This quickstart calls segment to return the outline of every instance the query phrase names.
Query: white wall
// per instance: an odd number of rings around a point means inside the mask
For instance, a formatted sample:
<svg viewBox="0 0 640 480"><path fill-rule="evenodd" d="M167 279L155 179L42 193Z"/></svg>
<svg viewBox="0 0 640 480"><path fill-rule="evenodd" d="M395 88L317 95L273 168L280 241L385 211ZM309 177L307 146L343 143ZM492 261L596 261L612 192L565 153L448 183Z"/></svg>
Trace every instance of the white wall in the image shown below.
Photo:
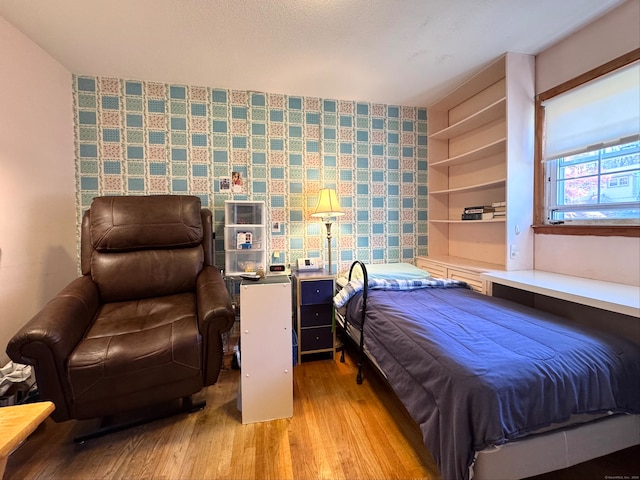
<svg viewBox="0 0 640 480"><path fill-rule="evenodd" d="M623 54L640 47L640 0L629 0L620 6L574 34L537 55L536 60L536 92L540 93L596 67ZM542 270L635 285L640 285L640 238L548 235L537 234L535 239L534 268Z"/></svg>
<svg viewBox="0 0 640 480"><path fill-rule="evenodd" d="M71 74L34 43L0 17L0 365L4 365L8 359L5 352L7 343L13 334L69 281L77 275L77 260L75 206L75 184Z"/></svg>

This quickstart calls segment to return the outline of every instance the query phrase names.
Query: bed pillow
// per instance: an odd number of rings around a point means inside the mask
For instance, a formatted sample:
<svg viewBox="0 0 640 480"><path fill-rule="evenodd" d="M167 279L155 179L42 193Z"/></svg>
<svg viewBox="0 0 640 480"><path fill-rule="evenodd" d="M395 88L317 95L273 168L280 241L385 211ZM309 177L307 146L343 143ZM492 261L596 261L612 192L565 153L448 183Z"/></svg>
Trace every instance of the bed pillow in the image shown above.
<svg viewBox="0 0 640 480"><path fill-rule="evenodd" d="M392 290L403 291L427 288L470 288L466 282L450 279L425 278L419 279L376 279L368 278L368 290ZM363 290L365 283L361 280L351 280L340 290L337 293L333 298L334 306L339 309L345 305L357 293Z"/></svg>
<svg viewBox="0 0 640 480"><path fill-rule="evenodd" d="M365 264L369 279L396 280L421 280L430 278L430 274L425 270L419 268L409 263L386 263L382 264ZM360 268L354 266L352 279L362 279L362 274ZM348 276L348 271L345 275Z"/></svg>

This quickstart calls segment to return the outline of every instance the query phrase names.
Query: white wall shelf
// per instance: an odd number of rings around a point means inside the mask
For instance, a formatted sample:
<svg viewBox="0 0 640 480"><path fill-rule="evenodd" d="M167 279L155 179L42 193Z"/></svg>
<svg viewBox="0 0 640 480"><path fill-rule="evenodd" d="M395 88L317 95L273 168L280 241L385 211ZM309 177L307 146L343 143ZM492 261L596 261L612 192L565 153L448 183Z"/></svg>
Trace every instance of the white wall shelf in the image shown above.
<svg viewBox="0 0 640 480"><path fill-rule="evenodd" d="M488 182L484 182L463 187L441 190L430 192L431 195L445 195L458 192L477 191L491 188L502 185L506 184L506 178L500 178Z"/></svg>
<svg viewBox="0 0 640 480"><path fill-rule="evenodd" d="M431 223L445 223L450 224L454 223L459 224L487 223L504 223L507 221L503 216L498 218L494 218L485 220L470 220L452 219L436 220L432 220Z"/></svg>
<svg viewBox="0 0 640 480"><path fill-rule="evenodd" d="M465 133L469 132L474 129L505 116L506 97L503 97L490 105L454 124L444 129L429 135L430 139L441 140L450 139Z"/></svg>
<svg viewBox="0 0 640 480"><path fill-rule="evenodd" d="M475 161L486 157L504 152L506 145L506 138L501 138L501 139L465 153L444 160L432 162L429 166L432 168L443 168Z"/></svg>

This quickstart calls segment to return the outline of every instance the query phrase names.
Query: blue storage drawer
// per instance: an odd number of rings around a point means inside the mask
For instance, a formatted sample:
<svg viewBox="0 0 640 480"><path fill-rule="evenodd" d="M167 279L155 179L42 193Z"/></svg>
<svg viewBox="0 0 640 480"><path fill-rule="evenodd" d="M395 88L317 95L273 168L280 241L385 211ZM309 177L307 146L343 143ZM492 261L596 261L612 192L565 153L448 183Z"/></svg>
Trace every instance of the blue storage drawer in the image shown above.
<svg viewBox="0 0 640 480"><path fill-rule="evenodd" d="M324 304L332 304L332 300L334 295L333 288L333 279L328 279L326 280L302 281L300 284L300 289L301 297L300 301L301 305Z"/></svg>
<svg viewBox="0 0 640 480"><path fill-rule="evenodd" d="M332 304L316 304L312 305L300 306L300 325L302 328L315 326L332 325L333 317L332 318L333 308Z"/></svg>
<svg viewBox="0 0 640 480"><path fill-rule="evenodd" d="M308 328L301 330L301 345L304 347L303 352L327 349L332 349L333 345L333 332L331 326L325 326L321 327Z"/></svg>

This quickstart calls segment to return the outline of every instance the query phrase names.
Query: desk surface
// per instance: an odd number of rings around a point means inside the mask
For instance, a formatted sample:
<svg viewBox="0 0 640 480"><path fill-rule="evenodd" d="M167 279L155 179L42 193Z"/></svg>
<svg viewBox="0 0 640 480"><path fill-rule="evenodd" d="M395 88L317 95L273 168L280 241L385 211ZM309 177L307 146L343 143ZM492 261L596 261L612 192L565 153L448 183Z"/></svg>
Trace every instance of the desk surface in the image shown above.
<svg viewBox="0 0 640 480"><path fill-rule="evenodd" d="M484 280L544 295L636 317L640 317L640 287L571 276L536 270L526 270L522 271L494 271L480 274Z"/></svg>

